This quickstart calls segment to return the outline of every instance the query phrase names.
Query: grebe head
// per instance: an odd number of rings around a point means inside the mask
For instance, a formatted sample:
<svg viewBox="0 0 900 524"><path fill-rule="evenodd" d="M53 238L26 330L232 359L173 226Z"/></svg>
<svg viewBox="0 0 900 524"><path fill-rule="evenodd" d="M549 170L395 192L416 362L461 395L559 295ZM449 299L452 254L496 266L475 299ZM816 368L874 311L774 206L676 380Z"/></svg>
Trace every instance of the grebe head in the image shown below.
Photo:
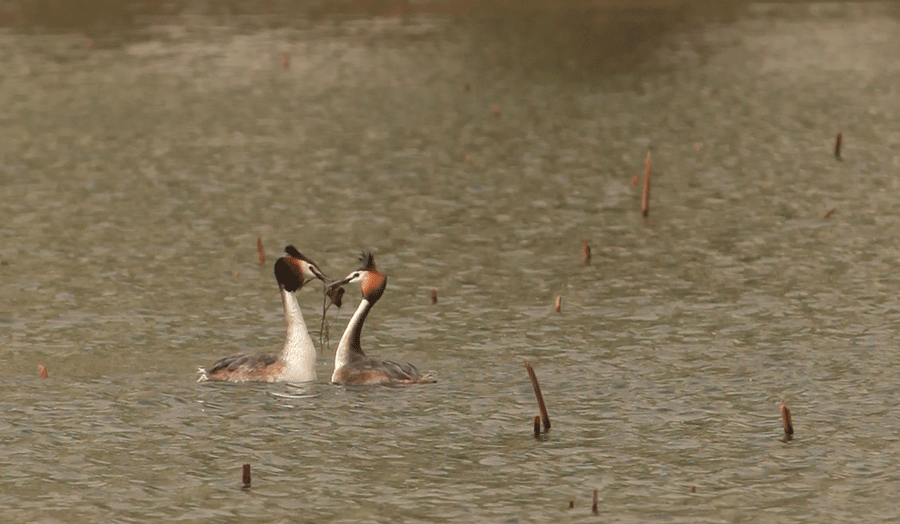
<svg viewBox="0 0 900 524"><path fill-rule="evenodd" d="M374 261L374 257L371 252L362 252L359 257L361 264L360 268L354 271L342 280L333 282L328 285L329 288L340 286L351 283L360 282L361 284L362 297L372 303L378 300L381 296L386 286L387 277L382 273L378 271Z"/></svg>
<svg viewBox="0 0 900 524"><path fill-rule="evenodd" d="M285 248L286 254L276 261L274 267L274 272L276 279L280 285L284 287L286 291L293 292L299 290L308 282L314 278L317 278L328 284L333 281L323 273L314 262L302 254L294 246L290 245Z"/></svg>
<svg viewBox="0 0 900 524"><path fill-rule="evenodd" d="M331 278L324 274L313 261L301 253L292 245L287 245L285 249L286 255L276 261L274 269L276 279L281 287L290 292L296 291L302 288L306 283L314 278L320 279L327 285L333 282ZM338 286L333 287L327 287L327 294L333 304L341 308L344 289Z"/></svg>

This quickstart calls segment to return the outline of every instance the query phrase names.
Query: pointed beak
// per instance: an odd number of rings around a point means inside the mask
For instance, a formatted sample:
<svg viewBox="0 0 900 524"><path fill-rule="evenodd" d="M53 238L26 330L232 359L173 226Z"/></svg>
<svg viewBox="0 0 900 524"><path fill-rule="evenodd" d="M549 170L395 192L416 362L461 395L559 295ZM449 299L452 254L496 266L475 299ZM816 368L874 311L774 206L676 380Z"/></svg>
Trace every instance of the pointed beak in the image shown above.
<svg viewBox="0 0 900 524"><path fill-rule="evenodd" d="M325 286L329 289L339 287L347 284L351 279L352 281L352 275L351 275L339 281L333 281L329 283Z"/></svg>

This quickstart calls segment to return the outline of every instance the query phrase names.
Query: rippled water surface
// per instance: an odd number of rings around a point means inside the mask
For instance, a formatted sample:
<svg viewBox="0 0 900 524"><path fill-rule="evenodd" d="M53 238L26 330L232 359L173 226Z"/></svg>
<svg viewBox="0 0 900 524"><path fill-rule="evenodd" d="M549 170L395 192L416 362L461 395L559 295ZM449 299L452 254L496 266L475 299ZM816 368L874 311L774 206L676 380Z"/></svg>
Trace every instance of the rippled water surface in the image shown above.
<svg viewBox="0 0 900 524"><path fill-rule="evenodd" d="M900 346L900 61L900 12L891 4L755 4L704 8L649 1L639 9L581 5L471 10L402 4L397 10L282 14L253 15L203 9L137 14L70 27L43 27L24 18L0 32L0 351L4 364L0 372L0 518L9 522L259 521L264 522L531 522L554 520L634 522L874 522L900 519L894 496L900 488ZM358 250L372 249L390 284L366 323L362 345L371 355L407 361L438 374L437 385L349 388L328 385L336 339L356 304L358 293L330 320L332 344L320 351L317 383L299 385L197 384L194 369L234 352L279 350L285 329L271 265L287 242L295 244L334 277L355 269ZM536 404L522 359L535 365L554 426L545 440L531 437ZM640 190L628 182L643 169L647 148L653 152L653 185L649 220L640 217ZM315 285L298 294L309 328L317 332L321 293ZM779 405L784 400L794 413L795 440L783 444ZM241 491L241 464L252 464L253 488ZM591 265L582 265L582 239L594 249ZM836 133L843 133L842 162L832 155ZM590 513L592 489L599 489L599 518ZM264 243L268 262L257 264L256 237Z"/></svg>

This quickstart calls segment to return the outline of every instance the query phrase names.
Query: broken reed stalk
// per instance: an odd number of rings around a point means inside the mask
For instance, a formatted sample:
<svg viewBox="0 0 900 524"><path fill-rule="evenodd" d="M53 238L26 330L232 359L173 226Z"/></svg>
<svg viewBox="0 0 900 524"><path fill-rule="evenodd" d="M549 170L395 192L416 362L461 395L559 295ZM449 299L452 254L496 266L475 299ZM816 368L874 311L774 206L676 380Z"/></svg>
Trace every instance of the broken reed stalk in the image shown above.
<svg viewBox="0 0 900 524"><path fill-rule="evenodd" d="M841 153L842 135L843 134L839 132L837 135L835 140L834 153L835 158L842 161Z"/></svg>
<svg viewBox="0 0 900 524"><path fill-rule="evenodd" d="M644 217L648 217L649 211L649 202L651 182L650 183L651 171L651 156L649 148L646 155L644 179L642 193L642 214Z"/></svg>
<svg viewBox="0 0 900 524"><path fill-rule="evenodd" d="M250 464L243 464L242 477L242 489L249 489L251 486L251 471Z"/></svg>
<svg viewBox="0 0 900 524"><path fill-rule="evenodd" d="M583 265L590 265L591 261L591 249L588 244L586 239L583 239L582 243L583 259Z"/></svg>
<svg viewBox="0 0 900 524"><path fill-rule="evenodd" d="M534 435L536 438L540 437L541 427L541 418L539 415L535 415L534 419L534 423L533 427L534 431Z"/></svg>
<svg viewBox="0 0 900 524"><path fill-rule="evenodd" d="M40 364L39 365L38 370L41 378L48 378L48 373L44 365Z"/></svg>
<svg viewBox="0 0 900 524"><path fill-rule="evenodd" d="M525 360L525 366L531 380L543 423L544 431L549 431L551 427L550 420L537 378L531 365Z"/></svg>
<svg viewBox="0 0 900 524"><path fill-rule="evenodd" d="M431 304L436 304L438 300L437 296L437 292L435 288L432 288L430 292L431 300Z"/></svg>
<svg viewBox="0 0 900 524"><path fill-rule="evenodd" d="M265 264L265 256L262 242L261 241L261 237L258 236L257 241L257 248L259 264Z"/></svg>
<svg viewBox="0 0 900 524"><path fill-rule="evenodd" d="M834 213L836 210L836 208L833 208L827 212L824 216L825 219L829 219Z"/></svg>
<svg viewBox="0 0 900 524"><path fill-rule="evenodd" d="M573 509L574 507L574 500L570 500L569 503L568 509Z"/></svg>
<svg viewBox="0 0 900 524"><path fill-rule="evenodd" d="M554 308L556 313L560 313L561 311L562 304L562 300L561 296L557 296L555 302L555 308Z"/></svg>
<svg viewBox="0 0 900 524"><path fill-rule="evenodd" d="M593 491L592 498L592 512L595 514L599 513L598 512L598 489L594 489Z"/></svg>
<svg viewBox="0 0 900 524"><path fill-rule="evenodd" d="M789 408L783 403L782 403L780 407L782 420L783 424L784 436L785 441L792 440L794 431L792 423L792 420Z"/></svg>

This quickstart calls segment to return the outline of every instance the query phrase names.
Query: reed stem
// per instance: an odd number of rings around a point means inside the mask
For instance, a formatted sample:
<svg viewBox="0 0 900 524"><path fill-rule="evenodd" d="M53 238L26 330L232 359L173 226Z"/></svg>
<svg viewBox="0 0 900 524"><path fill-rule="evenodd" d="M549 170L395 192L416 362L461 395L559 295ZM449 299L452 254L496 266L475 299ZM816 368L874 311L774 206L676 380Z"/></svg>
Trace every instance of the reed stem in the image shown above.
<svg viewBox="0 0 900 524"><path fill-rule="evenodd" d="M791 414L789 409L783 402L780 407L782 420L783 424L784 436L785 441L792 440L794 431L793 427L792 422Z"/></svg>
<svg viewBox="0 0 900 524"><path fill-rule="evenodd" d="M540 412L542 421L543 421L544 431L550 431L551 425L548 413L537 378L531 365L525 359L525 366L531 380Z"/></svg>
<svg viewBox="0 0 900 524"><path fill-rule="evenodd" d="M249 463L243 465L242 476L242 489L249 489L251 486L251 468Z"/></svg>

